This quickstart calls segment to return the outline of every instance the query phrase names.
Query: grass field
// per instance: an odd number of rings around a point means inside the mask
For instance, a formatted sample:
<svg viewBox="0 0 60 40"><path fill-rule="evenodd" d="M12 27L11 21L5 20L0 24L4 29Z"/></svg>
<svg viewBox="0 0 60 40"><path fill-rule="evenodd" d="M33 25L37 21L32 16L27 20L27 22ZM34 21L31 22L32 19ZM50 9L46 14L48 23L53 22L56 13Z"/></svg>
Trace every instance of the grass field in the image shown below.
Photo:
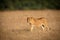
<svg viewBox="0 0 60 40"><path fill-rule="evenodd" d="M34 10L26 11L28 10L24 11L0 11L0 40L60 40L60 11L58 10L38 10L32 11ZM38 18L43 17L47 18L49 26L47 26L51 29L45 32L46 31L42 31L42 29L37 30L39 29L34 29L34 30L32 33L30 30L30 25L27 24L27 17L33 17Z"/></svg>

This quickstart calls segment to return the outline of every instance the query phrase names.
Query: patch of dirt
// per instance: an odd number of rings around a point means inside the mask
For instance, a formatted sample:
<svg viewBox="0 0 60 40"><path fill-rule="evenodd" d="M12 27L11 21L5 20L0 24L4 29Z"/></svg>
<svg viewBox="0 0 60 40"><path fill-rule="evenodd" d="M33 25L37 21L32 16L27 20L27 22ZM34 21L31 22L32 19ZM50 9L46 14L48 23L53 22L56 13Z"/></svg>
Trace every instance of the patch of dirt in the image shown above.
<svg viewBox="0 0 60 40"><path fill-rule="evenodd" d="M60 11L56 10L34 10L36 11L31 10L29 11L4 11L0 12L0 40L60 40L59 36L60 38ZM42 29L34 29L32 33L30 30L30 25L27 24L27 17L33 17L38 18L43 17L47 18L49 26L47 26L51 29L47 31L42 31Z"/></svg>

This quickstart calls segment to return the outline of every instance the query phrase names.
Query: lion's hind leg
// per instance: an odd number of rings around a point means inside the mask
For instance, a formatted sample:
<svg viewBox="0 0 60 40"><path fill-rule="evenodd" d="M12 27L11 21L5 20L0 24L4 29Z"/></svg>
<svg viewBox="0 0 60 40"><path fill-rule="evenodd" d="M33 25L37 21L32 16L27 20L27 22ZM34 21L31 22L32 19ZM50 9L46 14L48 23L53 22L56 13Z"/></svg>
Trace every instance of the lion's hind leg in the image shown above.
<svg viewBox="0 0 60 40"><path fill-rule="evenodd" d="M42 25L42 29L44 30L45 25Z"/></svg>
<svg viewBox="0 0 60 40"><path fill-rule="evenodd" d="M48 23L46 23L44 24L46 31L49 30Z"/></svg>

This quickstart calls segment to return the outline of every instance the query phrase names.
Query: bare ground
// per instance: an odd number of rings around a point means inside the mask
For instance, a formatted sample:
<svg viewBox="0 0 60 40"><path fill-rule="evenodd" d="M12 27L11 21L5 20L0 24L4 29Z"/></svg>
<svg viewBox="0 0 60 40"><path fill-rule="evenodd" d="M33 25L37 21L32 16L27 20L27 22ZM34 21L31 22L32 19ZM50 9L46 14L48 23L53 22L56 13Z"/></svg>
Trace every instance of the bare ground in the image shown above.
<svg viewBox="0 0 60 40"><path fill-rule="evenodd" d="M32 11L34 10L29 11L25 10L27 11L0 11L0 40L60 40L60 11L54 10L38 10ZM49 26L47 26L51 29L47 31L42 31L41 29L37 30L39 29L34 29L32 33L30 30L30 25L27 24L27 17L33 17L37 18L44 17L48 19L48 22Z"/></svg>

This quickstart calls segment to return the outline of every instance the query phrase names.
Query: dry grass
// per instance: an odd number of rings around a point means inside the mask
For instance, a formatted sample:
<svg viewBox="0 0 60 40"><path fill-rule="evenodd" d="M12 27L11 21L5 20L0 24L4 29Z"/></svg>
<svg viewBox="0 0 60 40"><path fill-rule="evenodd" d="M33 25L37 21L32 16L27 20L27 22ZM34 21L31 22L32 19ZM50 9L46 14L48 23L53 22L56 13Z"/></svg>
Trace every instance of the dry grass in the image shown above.
<svg viewBox="0 0 60 40"><path fill-rule="evenodd" d="M34 11L30 10L32 11L4 11L0 12L0 40L60 40L60 37L59 39L60 35L60 11L54 10L46 10ZM32 33L30 30L30 25L27 24L27 17L29 17L30 16L38 18L41 17L46 17L48 20L48 22L50 30L45 32L45 31L40 30L42 29L37 30L39 29L35 29Z"/></svg>

